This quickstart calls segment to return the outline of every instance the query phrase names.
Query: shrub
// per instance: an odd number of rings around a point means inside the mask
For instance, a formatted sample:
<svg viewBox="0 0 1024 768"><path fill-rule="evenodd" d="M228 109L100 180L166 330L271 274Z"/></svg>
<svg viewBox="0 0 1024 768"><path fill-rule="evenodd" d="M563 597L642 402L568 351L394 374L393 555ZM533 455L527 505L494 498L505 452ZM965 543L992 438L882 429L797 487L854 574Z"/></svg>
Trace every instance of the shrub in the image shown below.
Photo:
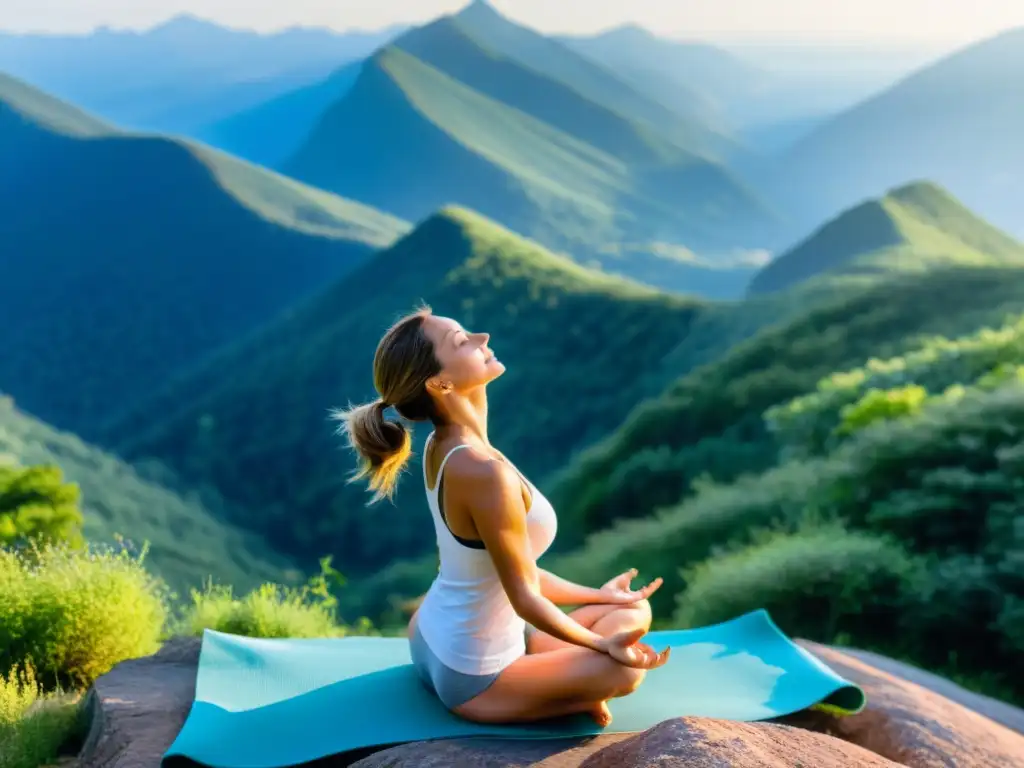
<svg viewBox="0 0 1024 768"><path fill-rule="evenodd" d="M22 664L30 664L47 688L66 682L72 686L87 686L122 660L149 655L157 650L167 614L165 589L142 566L145 550L135 559L122 551L74 550L62 545L46 544L20 551L0 550L0 673L6 673Z"/></svg>
<svg viewBox="0 0 1024 768"><path fill-rule="evenodd" d="M65 542L74 546L81 546L83 517L79 507L79 490L76 484L64 483L61 469L50 465L26 467L0 465L0 546L22 545L29 541Z"/></svg>
<svg viewBox="0 0 1024 768"><path fill-rule="evenodd" d="M920 566L900 546L865 533L849 532L835 525L789 534L777 533L736 552L704 561L686 573L687 589L679 595L675 621L682 628L718 623L759 608L765 608L787 633L830 642L841 632L848 632L862 638L891 636L904 596Z"/></svg>
<svg viewBox="0 0 1024 768"><path fill-rule="evenodd" d="M60 754L61 749L78 735L81 723L78 696L58 693L44 694L37 681L31 665L24 665L0 677L0 768L32 768L49 763Z"/></svg>
<svg viewBox="0 0 1024 768"><path fill-rule="evenodd" d="M231 587L208 584L203 591L193 590L191 606L186 610L179 633L198 636L206 629L244 636L270 638L299 637L335 637L345 635L344 629L336 623L333 613L321 604L310 602L300 589L264 584L241 598L234 596Z"/></svg>
<svg viewBox="0 0 1024 768"><path fill-rule="evenodd" d="M232 587L208 583L203 591L192 590L192 601L180 621L177 633L198 636L206 629L251 637L274 638L298 637L305 638L344 636L350 634L370 634L374 628L364 619L354 627L348 627L338 622L336 613L337 599L330 590L331 584L343 584L342 576L330 566L330 557L321 561L321 573L299 588L283 586L267 583L240 598L234 597Z"/></svg>

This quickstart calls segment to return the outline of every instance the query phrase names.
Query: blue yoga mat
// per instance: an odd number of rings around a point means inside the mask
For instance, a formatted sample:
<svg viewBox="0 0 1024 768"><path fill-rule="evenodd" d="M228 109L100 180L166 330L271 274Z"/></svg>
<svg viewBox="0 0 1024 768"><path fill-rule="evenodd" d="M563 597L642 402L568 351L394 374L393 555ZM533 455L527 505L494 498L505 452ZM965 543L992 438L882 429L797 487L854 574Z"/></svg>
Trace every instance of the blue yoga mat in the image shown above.
<svg viewBox="0 0 1024 768"><path fill-rule="evenodd" d="M645 640L656 649L673 646L670 662L649 674L637 693L610 702L614 723L603 731L585 716L525 725L487 726L470 723L450 714L422 685L412 667L405 638L255 639L206 630L203 636L194 704L180 733L163 758L183 758L215 768L276 768L295 765L353 750L421 740L478 736L496 738L545 739L640 731L677 716L700 716L741 721L770 719L812 707L826 708L838 714L859 712L865 704L865 694L787 638L764 611L756 611L725 623L698 629L651 632Z"/></svg>

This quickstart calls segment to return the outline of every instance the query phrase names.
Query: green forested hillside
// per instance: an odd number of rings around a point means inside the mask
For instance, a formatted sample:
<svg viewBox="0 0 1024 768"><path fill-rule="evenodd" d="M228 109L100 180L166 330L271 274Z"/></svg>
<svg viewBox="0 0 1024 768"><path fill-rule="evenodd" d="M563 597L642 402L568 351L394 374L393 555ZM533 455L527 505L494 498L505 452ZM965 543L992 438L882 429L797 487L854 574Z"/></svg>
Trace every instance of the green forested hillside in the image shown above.
<svg viewBox="0 0 1024 768"><path fill-rule="evenodd" d="M120 133L14 80L0 84L0 267L0 326L5 329L0 381L28 412L85 436L107 415L149 392L176 369L265 322L293 302L325 285L407 230L404 222L204 147L158 137Z"/></svg>
<svg viewBox="0 0 1024 768"><path fill-rule="evenodd" d="M1017 29L971 45L917 71L886 90L826 122L781 156L772 168L773 179L766 186L779 202L788 206L797 222L812 222L877 192L916 178L929 178L943 185L975 211L1015 235L1024 237L1024 141L1024 91L1018 86L1024 76L1024 29Z"/></svg>
<svg viewBox="0 0 1024 768"><path fill-rule="evenodd" d="M505 18L491 5L484 0L476 0L455 17L462 28L485 46L509 56L525 67L561 82L594 103L601 104L646 126L652 131L668 138L689 141L691 148L718 154L727 154L736 148L736 142L701 109L671 108L662 100L653 98L623 76L616 67L604 65L579 54L561 41L545 36Z"/></svg>
<svg viewBox="0 0 1024 768"><path fill-rule="evenodd" d="M117 547L123 544L136 553L148 542L147 565L186 600L189 588L201 588L208 579L246 591L266 581L290 584L302 576L287 559L269 548L264 539L222 522L223 506L213 496L202 502L193 494L186 496L172 492L159 479L166 471L155 465L147 468L134 467L67 432L56 429L20 411L11 398L0 395L0 464L33 465L57 465L66 479L79 487L84 518L83 535L92 545Z"/></svg>
<svg viewBox="0 0 1024 768"><path fill-rule="evenodd" d="M874 281L887 274L925 271L943 265L977 265L1024 264L1024 246L973 213L945 190L931 183L921 182L896 188L882 198L864 202L827 223L809 238L775 259L755 276L748 289L751 295L780 291L811 279L816 290L836 290L839 282Z"/></svg>
<svg viewBox="0 0 1024 768"><path fill-rule="evenodd" d="M980 221L932 185L912 185L893 193L891 200L901 208L900 229L879 227L866 239L867 228L846 228L847 238L820 238L817 267L825 270L845 264L877 252L885 239L907 234L898 265L875 264L857 280L833 281L820 291L810 290L821 277L793 288L736 305L731 310L737 322L760 321L761 329L717 359L706 355L707 335L697 324L694 334L669 354L680 378L658 397L639 405L619 428L564 469L551 494L573 523L568 528L580 534L599 529L621 515L641 517L677 500L705 474L724 481L774 464L778 451L760 416L766 408L810 390L820 378L873 355L898 353L922 334L968 332L1019 307L1024 298L1024 262L1014 241ZM717 308L714 328L728 328L729 313ZM807 278L810 267L797 261L791 274Z"/></svg>
<svg viewBox="0 0 1024 768"><path fill-rule="evenodd" d="M247 509L241 523L261 532L286 549L309 558L330 550L345 573L366 573L398 559L428 552L432 541L415 464L395 503L366 510L366 490L345 482L355 464L332 431L327 410L372 397L372 357L378 340L390 322L422 300L471 327L487 331L508 372L491 387L490 435L522 469L538 480L619 422L634 402L645 393L641 375L684 335L701 307L695 302L583 269L470 212L452 209L432 217L404 239L252 339L222 352L202 369L177 382L118 421L105 435L105 442L129 458L157 457L173 466L186 483L210 484ZM425 426L418 431L417 444L427 435Z"/></svg>
<svg viewBox="0 0 1024 768"><path fill-rule="evenodd" d="M890 360L873 357L860 367L826 376L808 393L769 409L763 418L787 461L780 466L726 485L702 484L690 499L640 520L620 521L590 538L580 550L559 560L558 571L591 581L635 563L667 580L654 606L668 624L691 626L717 622L757 607L767 608L786 631L823 639L842 635L849 642L909 657L919 664L962 675L1008 697L1024 697L1020 676L1012 673L1024 652L1024 536L1020 524L1020 459L1024 436L1024 316L1018 314L1007 324L953 339L934 338Z"/></svg>
<svg viewBox="0 0 1024 768"><path fill-rule="evenodd" d="M683 149L688 138L691 149L699 146L699 136L678 133L671 141L600 102L593 101L560 80L525 66L509 56L490 49L473 38L459 16L442 18L428 25L413 29L396 40L393 45L491 99L523 112L624 162L655 165L693 155Z"/></svg>
<svg viewBox="0 0 1024 768"><path fill-rule="evenodd" d="M284 170L297 178L416 221L451 202L464 204L547 246L569 251L574 258L662 286L683 290L693 289L694 258L686 249L715 256L743 246L760 247L775 227L773 216L762 202L723 167L693 154L677 155L660 164L632 165L521 111L486 96L396 47L389 47L367 62L349 94L331 107ZM594 106L579 99L561 105L569 109L574 103L591 112Z"/></svg>

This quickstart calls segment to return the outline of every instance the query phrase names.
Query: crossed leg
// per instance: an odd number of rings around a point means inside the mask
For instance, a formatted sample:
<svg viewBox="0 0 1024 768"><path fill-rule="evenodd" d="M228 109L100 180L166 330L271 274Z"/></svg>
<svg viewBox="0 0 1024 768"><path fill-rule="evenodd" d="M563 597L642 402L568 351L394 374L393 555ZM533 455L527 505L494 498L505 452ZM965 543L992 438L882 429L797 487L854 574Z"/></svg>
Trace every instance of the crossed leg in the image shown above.
<svg viewBox="0 0 1024 768"><path fill-rule="evenodd" d="M456 709L456 714L478 722L504 723L529 721L588 712L602 727L612 722L606 701L633 693L643 681L647 671L626 666L606 655L559 640L543 632L535 631L529 636L526 655L510 665L486 691ZM569 613L575 620L599 634L606 636L639 628L648 629L651 621L650 605L645 600L627 605L588 605Z"/></svg>

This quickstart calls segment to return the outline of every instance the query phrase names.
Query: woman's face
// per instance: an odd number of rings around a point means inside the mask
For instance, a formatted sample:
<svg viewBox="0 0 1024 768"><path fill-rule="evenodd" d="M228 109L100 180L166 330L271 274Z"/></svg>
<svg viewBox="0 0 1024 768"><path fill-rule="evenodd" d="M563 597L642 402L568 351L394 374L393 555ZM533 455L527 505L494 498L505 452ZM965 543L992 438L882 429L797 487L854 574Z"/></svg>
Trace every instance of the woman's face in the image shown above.
<svg viewBox="0 0 1024 768"><path fill-rule="evenodd" d="M486 385L504 373L505 367L488 347L489 335L485 333L469 333L457 322L449 318L429 315L424 319L423 332L433 344L435 354L442 368L441 372L436 378L437 383L450 384L455 391L465 392Z"/></svg>

